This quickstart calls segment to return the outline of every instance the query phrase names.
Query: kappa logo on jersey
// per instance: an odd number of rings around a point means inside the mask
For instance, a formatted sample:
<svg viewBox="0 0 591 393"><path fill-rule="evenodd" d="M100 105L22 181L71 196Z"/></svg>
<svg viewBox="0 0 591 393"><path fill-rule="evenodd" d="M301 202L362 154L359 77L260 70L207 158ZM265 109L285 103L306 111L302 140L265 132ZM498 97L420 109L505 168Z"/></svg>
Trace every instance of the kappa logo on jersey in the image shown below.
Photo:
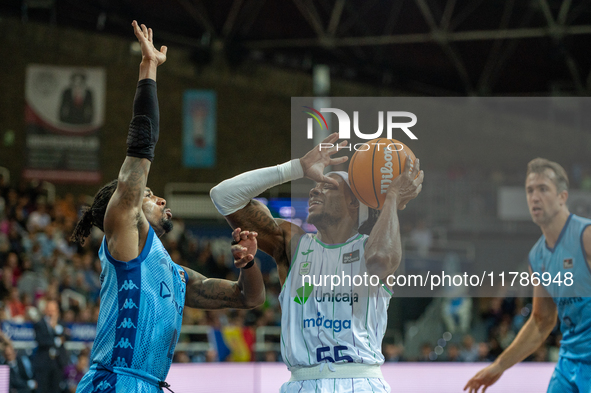
<svg viewBox="0 0 591 393"><path fill-rule="evenodd" d="M133 349L133 347L128 338L121 338L119 342L115 346L115 348L122 348L126 349L129 348Z"/></svg>
<svg viewBox="0 0 591 393"><path fill-rule="evenodd" d="M300 265L299 275L305 275L309 274L311 267L311 262L302 262Z"/></svg>
<svg viewBox="0 0 591 393"><path fill-rule="evenodd" d="M119 327L117 328L137 328L133 323L131 320L131 318L124 318Z"/></svg>
<svg viewBox="0 0 591 393"><path fill-rule="evenodd" d="M301 287L296 290L297 295L294 299L295 302L302 305L306 303L309 297L313 290L313 285L308 284L310 283L305 283L305 285Z"/></svg>
<svg viewBox="0 0 591 393"><path fill-rule="evenodd" d="M136 308L138 308L138 306L134 303L132 299L129 298L125 300L124 304L121 309L120 311L124 309L131 309L135 307Z"/></svg>
<svg viewBox="0 0 591 393"><path fill-rule="evenodd" d="M125 280L122 285L118 292L120 292L124 290L139 289L133 282L132 280Z"/></svg>
<svg viewBox="0 0 591 393"><path fill-rule="evenodd" d="M571 258L567 258L569 259L564 259L563 263L563 267L566 269L574 268L573 267L573 259Z"/></svg>
<svg viewBox="0 0 591 393"><path fill-rule="evenodd" d="M356 250L349 253L344 254L342 263L345 264L356 262L360 260L359 251L360 250Z"/></svg>
<svg viewBox="0 0 591 393"><path fill-rule="evenodd" d="M351 320L340 320L336 319L332 320L327 318L319 312L317 314L317 318L304 319L303 323L304 325L304 329L313 328L315 327L329 329L333 330L337 333L344 329L351 329Z"/></svg>
<svg viewBox="0 0 591 393"><path fill-rule="evenodd" d="M93 392L102 391L112 387L107 381L103 380L97 385Z"/></svg>
<svg viewBox="0 0 591 393"><path fill-rule="evenodd" d="M117 359L113 364L113 366L118 367L125 367L127 368L128 366L125 360L125 358L117 357Z"/></svg>
<svg viewBox="0 0 591 393"><path fill-rule="evenodd" d="M315 250L310 249L304 252L301 252L301 254L305 256L313 252Z"/></svg>

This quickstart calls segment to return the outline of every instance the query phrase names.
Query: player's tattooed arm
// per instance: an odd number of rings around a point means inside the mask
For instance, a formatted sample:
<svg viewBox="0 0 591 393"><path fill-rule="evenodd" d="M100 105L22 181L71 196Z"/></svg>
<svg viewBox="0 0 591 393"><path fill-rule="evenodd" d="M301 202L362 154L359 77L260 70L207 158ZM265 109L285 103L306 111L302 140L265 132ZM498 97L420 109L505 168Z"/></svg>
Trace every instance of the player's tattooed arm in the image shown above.
<svg viewBox="0 0 591 393"><path fill-rule="evenodd" d="M257 249L257 233L246 231L237 228L233 231L232 238L239 243L232 246L235 266L241 269L238 280L234 281L212 278L207 278L199 273L187 268L188 278L185 305L196 308L209 309L236 308L252 308L262 305L265 299L265 290L262 275L256 263L245 269L254 259Z"/></svg>
<svg viewBox="0 0 591 393"><path fill-rule="evenodd" d="M413 165L408 155L403 173L394 179L388 188L383 209L369 236L365 250L367 269L368 275L377 275L381 280L386 280L388 276L394 273L400 264L402 253L400 234L400 228L397 211L404 208L408 202L417 196L422 189L423 173L419 167L418 158Z"/></svg>
<svg viewBox="0 0 591 393"><path fill-rule="evenodd" d="M251 200L245 207L236 212L225 217L232 228L248 228L258 232L257 240L259 249L272 256L278 265L288 264L291 260L291 250L289 247L293 238L299 239L305 232L303 229L285 220L273 218L271 213L265 205L255 200Z"/></svg>
<svg viewBox="0 0 591 393"><path fill-rule="evenodd" d="M149 231L149 226L142 210L143 198L152 193L145 188L155 145L158 139L159 121L159 113L155 82L157 67L166 61L166 46L157 51L153 44L153 34L152 29L133 21L134 33L140 43L142 54L142 59L139 69L139 80L133 106L133 117L129 128L127 142L127 156L119 172L117 187L107 206L104 222L104 231L107 239L109 251L117 260L128 261L137 257L144 245Z"/></svg>

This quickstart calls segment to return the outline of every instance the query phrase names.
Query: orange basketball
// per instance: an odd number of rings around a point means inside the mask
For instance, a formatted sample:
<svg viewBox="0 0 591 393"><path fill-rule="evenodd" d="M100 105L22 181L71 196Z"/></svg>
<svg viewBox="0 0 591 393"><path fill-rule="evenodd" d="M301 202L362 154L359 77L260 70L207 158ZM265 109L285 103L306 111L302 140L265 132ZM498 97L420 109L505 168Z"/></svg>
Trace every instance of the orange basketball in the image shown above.
<svg viewBox="0 0 591 393"><path fill-rule="evenodd" d="M351 188L358 200L371 208L381 210L385 201L386 192L392 180L398 176L404 168L406 161L405 151L414 163L415 155L408 147L399 141L393 139L377 138L364 143L363 145L356 145L358 147L351 159L348 171Z"/></svg>

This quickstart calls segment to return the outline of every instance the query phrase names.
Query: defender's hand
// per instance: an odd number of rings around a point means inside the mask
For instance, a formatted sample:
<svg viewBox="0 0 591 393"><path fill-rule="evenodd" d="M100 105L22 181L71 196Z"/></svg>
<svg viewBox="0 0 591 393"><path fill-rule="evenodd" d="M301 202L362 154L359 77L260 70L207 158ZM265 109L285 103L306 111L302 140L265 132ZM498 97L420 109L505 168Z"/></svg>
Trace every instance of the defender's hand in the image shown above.
<svg viewBox="0 0 591 393"><path fill-rule="evenodd" d="M328 177L324 175L324 169L330 165L337 165L347 161L348 157L331 158L331 156L337 153L337 146L342 147L346 145L348 141L343 141L330 148L326 147L322 144L334 144L338 139L338 133L333 133L321 142L321 144L316 146L303 157L300 160L305 177L317 182L326 182L338 186L338 182L334 179Z"/></svg>
<svg viewBox="0 0 591 393"><path fill-rule="evenodd" d="M482 393L484 393L488 387L496 382L500 378L504 371L500 366L494 363L479 371L473 378L468 381L463 390L466 391L469 387L469 393L477 393L481 386L483 388Z"/></svg>
<svg viewBox="0 0 591 393"><path fill-rule="evenodd" d="M420 170L420 163L418 157L413 164L410 157L407 153L406 155L405 166L403 172L393 180L388 189L388 193L395 193L396 195L397 206L399 210L403 210L410 201L418 196L422 189L422 184L424 176L424 172Z"/></svg>
<svg viewBox="0 0 591 393"><path fill-rule="evenodd" d="M134 30L135 35L137 38L141 46L142 56L142 62L147 61L152 62L158 66L164 63L166 60L167 46L162 46L160 50L156 49L153 44L153 32L151 28L147 28L143 23L141 26L134 20L132 23Z"/></svg>
<svg viewBox="0 0 591 393"><path fill-rule="evenodd" d="M232 246L232 253L234 257L234 263L237 268L242 268L252 261L257 251L257 242L256 238L259 234L255 232L243 231L239 228L237 228L233 231L232 236L233 240L239 242L239 243Z"/></svg>

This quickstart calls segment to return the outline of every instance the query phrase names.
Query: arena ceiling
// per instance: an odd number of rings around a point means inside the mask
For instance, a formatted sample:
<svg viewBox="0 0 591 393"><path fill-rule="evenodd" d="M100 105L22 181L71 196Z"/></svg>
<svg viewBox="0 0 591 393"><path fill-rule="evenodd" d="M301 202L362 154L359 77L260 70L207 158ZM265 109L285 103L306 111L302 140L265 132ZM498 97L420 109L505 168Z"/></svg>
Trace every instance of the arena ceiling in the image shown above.
<svg viewBox="0 0 591 393"><path fill-rule="evenodd" d="M162 42L178 44L193 48L195 62L206 63L214 50L223 51L230 64L237 66L246 59L311 72L313 64L329 64L334 77L356 80L396 88L423 95L587 95L591 88L591 0L236 0L4 0L0 6L0 15L20 16L24 21L32 20L129 37L131 20L135 19L152 27Z"/></svg>

